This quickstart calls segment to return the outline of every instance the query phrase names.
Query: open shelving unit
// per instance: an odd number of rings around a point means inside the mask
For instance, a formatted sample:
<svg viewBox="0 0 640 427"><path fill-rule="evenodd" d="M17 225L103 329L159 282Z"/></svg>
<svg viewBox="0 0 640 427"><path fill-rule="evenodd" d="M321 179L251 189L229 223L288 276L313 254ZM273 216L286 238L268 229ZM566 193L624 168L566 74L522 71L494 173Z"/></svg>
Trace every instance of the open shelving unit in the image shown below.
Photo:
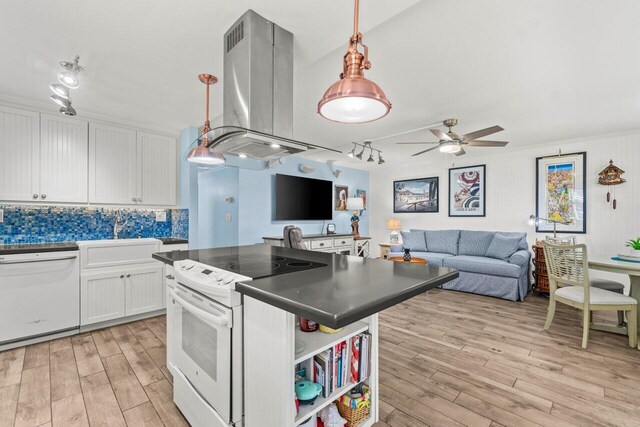
<svg viewBox="0 0 640 427"><path fill-rule="evenodd" d="M316 355L332 347L337 344L369 329L369 325L365 322L361 321L357 321L343 328L339 332L332 334L324 333L319 331L311 332L304 332L297 328L296 329L295 337L296 347L301 343L305 343L305 347L300 354L295 354L294 364L299 363Z"/></svg>
<svg viewBox="0 0 640 427"><path fill-rule="evenodd" d="M357 385L366 380L364 380L358 383L350 383L335 390L326 398L320 396L315 400L313 404L301 405L295 420L295 426L297 426L301 423L317 413L334 401Z"/></svg>

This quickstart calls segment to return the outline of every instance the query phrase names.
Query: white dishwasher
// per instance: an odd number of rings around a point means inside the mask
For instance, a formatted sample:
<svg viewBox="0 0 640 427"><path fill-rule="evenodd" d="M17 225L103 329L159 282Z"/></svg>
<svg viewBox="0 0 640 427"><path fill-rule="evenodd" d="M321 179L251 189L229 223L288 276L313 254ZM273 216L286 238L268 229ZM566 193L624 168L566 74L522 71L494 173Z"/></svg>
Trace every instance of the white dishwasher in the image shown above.
<svg viewBox="0 0 640 427"><path fill-rule="evenodd" d="M79 251L61 251L59 252L47 252L5 255L0 255L0 346L8 345L12 342L35 338L39 336L63 332L79 328Z"/></svg>

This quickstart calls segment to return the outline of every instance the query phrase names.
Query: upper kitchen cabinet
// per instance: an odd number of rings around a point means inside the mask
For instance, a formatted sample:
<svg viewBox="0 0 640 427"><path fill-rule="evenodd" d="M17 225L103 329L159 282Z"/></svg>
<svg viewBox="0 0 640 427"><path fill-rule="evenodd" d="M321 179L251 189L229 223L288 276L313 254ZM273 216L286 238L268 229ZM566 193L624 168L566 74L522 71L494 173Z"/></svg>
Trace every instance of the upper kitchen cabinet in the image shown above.
<svg viewBox="0 0 640 427"><path fill-rule="evenodd" d="M39 117L38 113L0 106L0 200L23 201L37 200L39 196Z"/></svg>
<svg viewBox="0 0 640 427"><path fill-rule="evenodd" d="M137 150L139 162L139 198L138 202L149 205L176 205L177 155L176 139L161 135L138 132L137 137Z"/></svg>
<svg viewBox="0 0 640 427"><path fill-rule="evenodd" d="M79 120L58 116L42 114L40 121L40 172L39 187L40 201L57 202L86 202L88 186L87 182L88 166L88 137L87 130L88 122Z"/></svg>
<svg viewBox="0 0 640 427"><path fill-rule="evenodd" d="M129 129L91 123L89 124L89 203L136 204L138 196L137 191L136 132Z"/></svg>

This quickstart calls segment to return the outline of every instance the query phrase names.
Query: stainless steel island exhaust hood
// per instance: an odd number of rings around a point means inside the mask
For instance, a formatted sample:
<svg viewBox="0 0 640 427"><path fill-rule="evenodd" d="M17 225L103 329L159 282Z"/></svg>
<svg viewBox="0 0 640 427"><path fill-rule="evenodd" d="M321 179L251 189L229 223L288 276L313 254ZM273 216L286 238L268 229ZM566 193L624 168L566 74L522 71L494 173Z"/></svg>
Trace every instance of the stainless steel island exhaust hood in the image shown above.
<svg viewBox="0 0 640 427"><path fill-rule="evenodd" d="M316 148L342 153L341 151L293 140L293 34L264 18L252 10L247 10L224 35L223 126L214 128L206 134L207 146L219 153L268 161ZM206 135L202 135L193 144L199 144Z"/></svg>

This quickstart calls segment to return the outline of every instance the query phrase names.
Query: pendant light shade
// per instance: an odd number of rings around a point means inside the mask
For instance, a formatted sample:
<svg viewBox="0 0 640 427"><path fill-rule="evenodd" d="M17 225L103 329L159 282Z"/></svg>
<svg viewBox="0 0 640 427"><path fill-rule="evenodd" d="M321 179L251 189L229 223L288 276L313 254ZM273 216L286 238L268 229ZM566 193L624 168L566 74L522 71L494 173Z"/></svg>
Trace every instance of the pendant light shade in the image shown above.
<svg viewBox="0 0 640 427"><path fill-rule="evenodd" d="M206 105L205 122L199 144L190 151L187 156L187 161L198 164L213 165L222 164L226 161L224 157L221 153L215 152L208 145L209 141L207 135L211 130L209 118L209 99L210 85L217 83L218 79L214 76L209 74L200 74L198 77L200 81L206 85Z"/></svg>
<svg viewBox="0 0 640 427"><path fill-rule="evenodd" d="M343 71L340 75L340 79L328 88L318 105L317 111L323 117L329 120L342 123L364 123L377 120L387 115L392 106L381 88L374 82L364 77L364 70L371 69L371 64L368 59L368 48L362 42L363 36L358 30L359 6L359 0L355 0L354 19L354 32L349 42L349 47L343 61ZM358 51L358 45L364 46L364 55Z"/></svg>

